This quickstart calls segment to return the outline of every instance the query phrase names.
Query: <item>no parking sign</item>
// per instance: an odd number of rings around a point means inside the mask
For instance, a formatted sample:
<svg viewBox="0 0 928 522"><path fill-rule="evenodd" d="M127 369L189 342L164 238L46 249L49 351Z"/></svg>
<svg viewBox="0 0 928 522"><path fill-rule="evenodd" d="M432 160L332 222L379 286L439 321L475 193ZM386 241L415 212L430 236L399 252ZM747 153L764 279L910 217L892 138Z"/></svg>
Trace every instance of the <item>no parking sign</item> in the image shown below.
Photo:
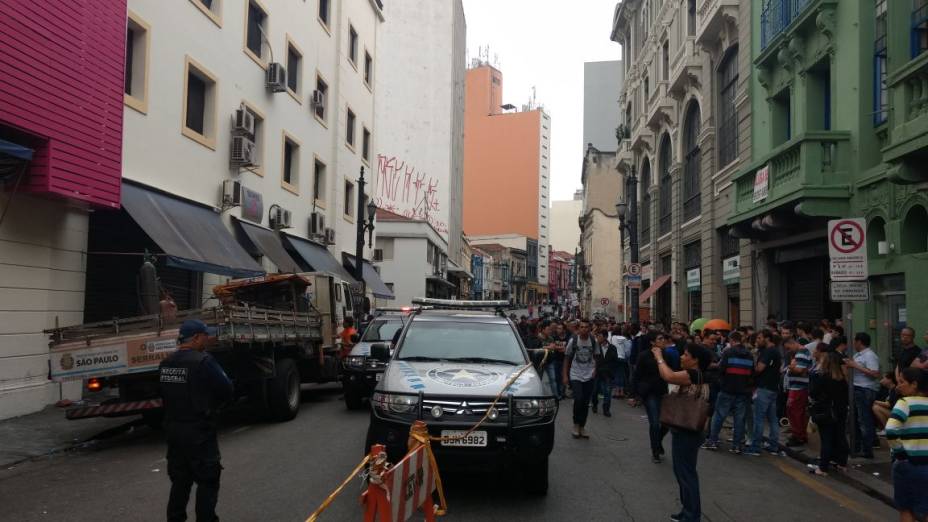
<svg viewBox="0 0 928 522"><path fill-rule="evenodd" d="M832 281L863 281L868 279L868 268L866 248L865 226L865 218L848 218L846 219L832 220L828 222L828 242L830 262L830 277Z"/></svg>

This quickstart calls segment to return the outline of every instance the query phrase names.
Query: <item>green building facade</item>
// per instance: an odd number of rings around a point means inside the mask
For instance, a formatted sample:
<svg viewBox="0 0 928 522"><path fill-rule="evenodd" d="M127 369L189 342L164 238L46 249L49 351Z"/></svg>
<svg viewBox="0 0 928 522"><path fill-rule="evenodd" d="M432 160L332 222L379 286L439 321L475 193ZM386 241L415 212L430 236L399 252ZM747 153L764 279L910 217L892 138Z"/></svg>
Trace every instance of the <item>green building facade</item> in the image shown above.
<svg viewBox="0 0 928 522"><path fill-rule="evenodd" d="M829 301L827 220L854 217L866 218L871 300L853 305L852 330L869 332L884 362L893 359L901 327L914 326L920 337L928 328L928 29L928 0L758 0L752 3L752 163L734 176L735 202L729 221L734 235L750 240L750 252L742 265L753 282L754 324L760 324L770 315L783 319L815 321L842 317L841 304Z"/></svg>

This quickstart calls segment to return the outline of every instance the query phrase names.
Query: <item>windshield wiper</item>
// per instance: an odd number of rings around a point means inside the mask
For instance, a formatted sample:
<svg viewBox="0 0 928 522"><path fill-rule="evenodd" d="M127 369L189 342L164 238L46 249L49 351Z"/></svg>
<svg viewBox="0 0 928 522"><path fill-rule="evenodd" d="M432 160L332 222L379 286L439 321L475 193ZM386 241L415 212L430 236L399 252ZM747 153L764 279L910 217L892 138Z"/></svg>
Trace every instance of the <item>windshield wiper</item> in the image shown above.
<svg viewBox="0 0 928 522"><path fill-rule="evenodd" d="M433 357L425 356L411 356L407 357L398 358L397 360L404 361L411 361L428 362L441 361L445 359L442 359Z"/></svg>
<svg viewBox="0 0 928 522"><path fill-rule="evenodd" d="M479 363L505 364L510 365L519 365L520 363L509 360L492 358L480 357L464 357L460 358L454 358L449 360L466 362Z"/></svg>

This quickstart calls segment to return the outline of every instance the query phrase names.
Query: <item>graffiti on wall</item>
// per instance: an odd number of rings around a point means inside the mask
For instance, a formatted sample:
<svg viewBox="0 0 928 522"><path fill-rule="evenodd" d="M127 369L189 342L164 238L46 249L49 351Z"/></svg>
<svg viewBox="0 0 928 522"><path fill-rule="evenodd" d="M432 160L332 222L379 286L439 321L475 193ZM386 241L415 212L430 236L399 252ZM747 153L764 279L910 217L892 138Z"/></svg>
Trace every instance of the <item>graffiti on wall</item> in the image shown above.
<svg viewBox="0 0 928 522"><path fill-rule="evenodd" d="M374 202L380 208L411 219L426 220L440 233L448 234L448 225L438 217L440 203L438 198L439 180L417 169L412 165L396 157L390 157L380 154L378 158L378 166Z"/></svg>

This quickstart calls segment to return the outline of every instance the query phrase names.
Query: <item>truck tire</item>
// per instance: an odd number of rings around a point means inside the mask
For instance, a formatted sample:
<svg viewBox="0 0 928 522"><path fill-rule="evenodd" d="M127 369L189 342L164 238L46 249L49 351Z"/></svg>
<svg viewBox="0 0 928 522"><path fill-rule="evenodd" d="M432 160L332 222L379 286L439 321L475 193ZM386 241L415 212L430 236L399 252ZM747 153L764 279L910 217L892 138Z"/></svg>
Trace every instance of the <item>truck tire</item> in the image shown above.
<svg viewBox="0 0 928 522"><path fill-rule="evenodd" d="M522 463L523 475L523 483L528 494L542 496L547 495L548 487L548 455L542 459Z"/></svg>
<svg viewBox="0 0 928 522"><path fill-rule="evenodd" d="M344 383L343 388L345 402L348 410L360 410L363 406L363 398L358 390L353 386L347 383Z"/></svg>
<svg viewBox="0 0 928 522"><path fill-rule="evenodd" d="M292 359L287 358L276 361L276 376L267 381L267 402L271 419L280 422L291 420L297 416L300 406L300 376L296 365Z"/></svg>

